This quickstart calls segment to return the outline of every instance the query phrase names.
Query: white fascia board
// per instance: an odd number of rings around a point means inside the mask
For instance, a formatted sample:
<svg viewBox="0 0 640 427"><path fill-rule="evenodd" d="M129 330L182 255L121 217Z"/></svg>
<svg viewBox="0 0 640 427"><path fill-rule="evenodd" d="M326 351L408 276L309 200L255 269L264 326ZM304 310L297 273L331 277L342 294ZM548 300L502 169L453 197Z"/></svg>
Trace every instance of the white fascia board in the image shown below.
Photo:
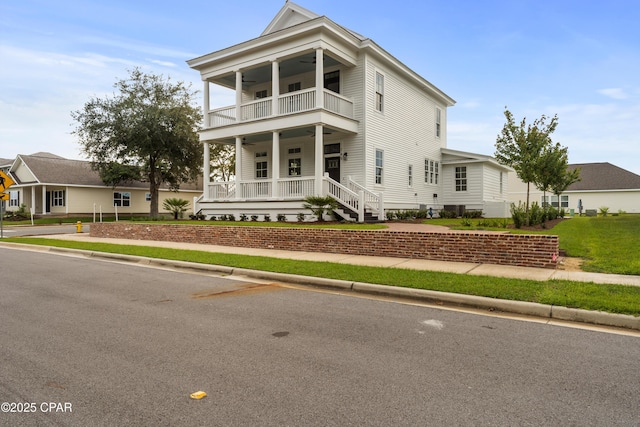
<svg viewBox="0 0 640 427"><path fill-rule="evenodd" d="M412 70L369 38L362 42L362 48L381 59L390 64L397 69L403 72L405 76L406 76L413 80L417 85L422 87L440 99L448 107L455 105L456 101L430 82Z"/></svg>
<svg viewBox="0 0 640 427"><path fill-rule="evenodd" d="M492 164L495 168L501 169L508 172L512 172L514 171L511 167L500 164L495 158L486 155L450 149L448 148L441 148L441 153L444 155L456 156L460 159L441 160L443 164L450 164L469 163L484 162Z"/></svg>
<svg viewBox="0 0 640 427"><path fill-rule="evenodd" d="M287 42L311 32L318 31L324 33L325 31L334 36L342 42L357 48L359 44L359 40L354 35L325 17L320 17L301 24L273 33L253 39L244 42L227 48L204 55L187 61L187 64L192 68L198 70L208 67L211 63L223 61L254 52L267 51L274 46ZM355 66L355 58L350 61Z"/></svg>
<svg viewBox="0 0 640 427"><path fill-rule="evenodd" d="M15 178L15 173L14 173L17 167L18 167L20 163L27 169L29 173L35 180L36 181L28 181L31 182L40 183L40 181L38 177L33 172L28 165L21 156L22 155L18 155L12 166L9 173L13 173L13 174Z"/></svg>

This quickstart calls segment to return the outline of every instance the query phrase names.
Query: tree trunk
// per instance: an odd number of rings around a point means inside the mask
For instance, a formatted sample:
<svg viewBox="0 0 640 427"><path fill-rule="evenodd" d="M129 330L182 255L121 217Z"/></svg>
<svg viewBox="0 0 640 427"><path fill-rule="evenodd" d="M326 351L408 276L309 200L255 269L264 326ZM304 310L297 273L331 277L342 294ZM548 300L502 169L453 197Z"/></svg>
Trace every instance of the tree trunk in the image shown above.
<svg viewBox="0 0 640 427"><path fill-rule="evenodd" d="M157 218L159 215L159 210L158 191L159 185L157 177L159 171L156 171L156 164L155 159L151 158L149 162L149 174L150 196L150 211L149 213L151 218Z"/></svg>

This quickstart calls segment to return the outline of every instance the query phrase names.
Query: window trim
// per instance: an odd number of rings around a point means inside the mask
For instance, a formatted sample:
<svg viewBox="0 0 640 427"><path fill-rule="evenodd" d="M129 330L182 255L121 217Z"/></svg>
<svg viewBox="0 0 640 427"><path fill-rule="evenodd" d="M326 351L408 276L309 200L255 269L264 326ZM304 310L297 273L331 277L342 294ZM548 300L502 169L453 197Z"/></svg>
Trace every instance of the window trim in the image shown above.
<svg viewBox="0 0 640 427"><path fill-rule="evenodd" d="M408 186L409 188L413 188L413 165L411 164L409 164L407 169L408 177Z"/></svg>
<svg viewBox="0 0 640 427"><path fill-rule="evenodd" d="M66 205L65 200L65 190L52 190L51 193L51 207L63 207Z"/></svg>
<svg viewBox="0 0 640 427"><path fill-rule="evenodd" d="M385 76L382 72L376 71L375 82L375 110L381 113L385 112L384 111L384 84Z"/></svg>
<svg viewBox="0 0 640 427"><path fill-rule="evenodd" d="M454 177L455 179L455 192L468 192L468 175L466 166L456 166L454 171L455 175Z"/></svg>
<svg viewBox="0 0 640 427"><path fill-rule="evenodd" d="M113 206L124 207L130 207L131 205L131 192L118 191L114 191L113 194ZM118 195L120 196L115 196Z"/></svg>
<svg viewBox="0 0 640 427"><path fill-rule="evenodd" d="M441 136L441 121L442 111L440 108L436 107L435 127L435 134L436 138L440 138Z"/></svg>
<svg viewBox="0 0 640 427"><path fill-rule="evenodd" d="M438 185L439 177L439 169L440 162L436 160L429 158L425 157L424 161L424 165L425 175L424 180L425 184L434 185Z"/></svg>
<svg viewBox="0 0 640 427"><path fill-rule="evenodd" d="M375 165L374 174L374 181L376 185L383 185L384 181L384 150L376 149L375 152L375 156L374 167ZM377 161L380 160L380 162Z"/></svg>

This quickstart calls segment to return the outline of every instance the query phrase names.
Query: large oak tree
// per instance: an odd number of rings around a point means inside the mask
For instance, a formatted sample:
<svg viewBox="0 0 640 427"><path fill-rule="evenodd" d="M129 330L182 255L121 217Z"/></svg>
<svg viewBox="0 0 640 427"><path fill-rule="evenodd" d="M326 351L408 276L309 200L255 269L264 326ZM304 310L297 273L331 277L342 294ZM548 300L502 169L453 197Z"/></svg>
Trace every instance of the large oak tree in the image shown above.
<svg viewBox="0 0 640 427"><path fill-rule="evenodd" d="M111 97L90 99L82 109L70 113L78 124L73 132L78 138L84 152L92 162L93 166L100 174L105 183L114 187L121 183L137 180L148 182L151 197L149 214L153 217L158 216L158 190L164 184L176 191L182 183L196 180L201 173L202 151L197 132L202 120L201 109L194 104L195 92L182 82L173 82L158 75L146 74L136 68L129 71L129 77L116 82L114 86L118 91Z"/></svg>

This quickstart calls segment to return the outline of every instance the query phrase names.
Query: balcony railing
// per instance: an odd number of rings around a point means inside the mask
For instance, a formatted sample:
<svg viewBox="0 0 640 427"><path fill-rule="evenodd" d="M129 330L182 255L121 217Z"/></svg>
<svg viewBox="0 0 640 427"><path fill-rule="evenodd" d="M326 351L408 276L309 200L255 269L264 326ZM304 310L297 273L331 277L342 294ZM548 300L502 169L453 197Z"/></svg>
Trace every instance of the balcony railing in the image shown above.
<svg viewBox="0 0 640 427"><path fill-rule="evenodd" d="M229 106L209 111L208 116L208 128L214 128L249 121L273 117L273 101L278 102L278 116L293 114L312 110L317 108L316 97L316 88L287 93L275 98L271 97L249 102L241 105L240 110L240 120L237 119L236 106ZM349 118L353 118L353 102L349 99L341 95L325 89L323 92L323 108L327 110Z"/></svg>

